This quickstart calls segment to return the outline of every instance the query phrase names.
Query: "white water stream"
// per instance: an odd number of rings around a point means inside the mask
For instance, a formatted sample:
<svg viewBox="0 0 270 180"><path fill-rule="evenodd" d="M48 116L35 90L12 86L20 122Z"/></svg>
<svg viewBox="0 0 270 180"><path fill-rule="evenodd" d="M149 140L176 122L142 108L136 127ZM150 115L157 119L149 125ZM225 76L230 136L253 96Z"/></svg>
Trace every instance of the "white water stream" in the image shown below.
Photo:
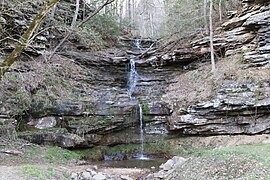
<svg viewBox="0 0 270 180"><path fill-rule="evenodd" d="M130 58L129 67L128 85L128 94L131 100L134 100L139 101L134 97L132 95L135 90L137 83L138 77L138 73L136 69L136 63L133 56ZM144 154L144 137L143 120L143 111L142 106L138 101L139 113L140 131L140 140L141 146L140 153L136 158L141 160L145 160L150 159L145 155ZM135 43L134 43L137 49L141 51L142 50L141 45L139 40L135 40Z"/></svg>

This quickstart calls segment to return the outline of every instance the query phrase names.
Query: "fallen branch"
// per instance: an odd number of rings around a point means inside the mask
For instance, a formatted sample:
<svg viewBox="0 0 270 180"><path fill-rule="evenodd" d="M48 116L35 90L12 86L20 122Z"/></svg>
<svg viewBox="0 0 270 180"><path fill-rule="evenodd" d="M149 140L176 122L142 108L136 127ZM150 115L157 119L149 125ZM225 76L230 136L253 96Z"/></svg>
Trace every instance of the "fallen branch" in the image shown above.
<svg viewBox="0 0 270 180"><path fill-rule="evenodd" d="M153 45L157 43L155 42L153 43L152 43L150 47L140 55L137 57L141 58L146 56L144 55L150 55L155 53L156 51L156 49L151 47L155 46Z"/></svg>
<svg viewBox="0 0 270 180"><path fill-rule="evenodd" d="M1 148L0 153L2 153L9 154L18 156L19 155L23 155L24 153L20 151L16 150L12 150L6 149L8 150L2 149Z"/></svg>

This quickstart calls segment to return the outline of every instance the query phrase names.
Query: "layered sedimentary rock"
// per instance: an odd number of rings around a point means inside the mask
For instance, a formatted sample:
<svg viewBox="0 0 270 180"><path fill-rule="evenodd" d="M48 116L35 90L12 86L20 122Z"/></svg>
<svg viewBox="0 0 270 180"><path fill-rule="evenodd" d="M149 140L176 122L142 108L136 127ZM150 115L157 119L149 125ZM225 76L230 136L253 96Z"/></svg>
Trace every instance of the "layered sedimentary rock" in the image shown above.
<svg viewBox="0 0 270 180"><path fill-rule="evenodd" d="M142 113L144 118L146 134L152 135L172 132L189 135L246 134L269 133L270 129L270 102L269 95L270 89L269 82L261 82L240 84L232 82L231 85L225 85L208 101L196 103L184 110L179 106L172 108L169 104L162 101L162 96L167 93L169 85L175 83L174 77L182 75L183 67L197 60L207 59L210 53L208 45L210 38L206 37L192 42L191 47L177 49L170 53L158 54L152 53L137 53L141 58L135 58L138 75L136 87L132 95L135 99L129 98L128 87L129 61L131 57L124 51L115 50L101 53L90 53L70 51L60 53L59 57L46 64L46 58L39 62L52 71L45 71L41 65L16 65L17 71L24 73L23 77L35 77L32 84L24 84L19 88L15 85L18 81L19 75L10 74L11 79L3 82L8 92L17 92L16 96L12 93L0 92L0 120L15 117L18 122L17 127L23 130L34 130L20 133L20 137L24 138L36 143L56 145L64 147L91 147L95 145L113 145L122 143L139 142L139 136L131 133L139 123L139 103L142 107ZM245 5L242 11L235 15L227 22L223 24L225 32L215 36L214 41L217 55L227 56L238 53L243 53L243 59L246 63L244 67L268 66L270 53L269 48L269 3L265 1L264 4L258 4L251 1L244 1ZM59 91L51 88L51 82L60 84L64 95L58 95ZM152 42L145 40L144 43L151 46ZM57 78L62 77L53 82L50 77ZM128 44L126 39L123 45ZM132 44L125 47L131 48ZM64 61L73 62L68 64Z"/></svg>
<svg viewBox="0 0 270 180"><path fill-rule="evenodd" d="M226 57L227 56L240 53L243 54L243 60L246 64L245 67L253 67L268 66L270 56L269 51L270 31L269 27L270 19L270 5L268 1L259 1L252 0L248 1L242 1L243 7L239 12L231 16L229 20L222 25L222 27L225 31L222 33L216 33L214 39L214 43L215 49L224 49ZM208 46L209 42L209 38L204 38L192 42L193 47L198 48L196 47Z"/></svg>
<svg viewBox="0 0 270 180"><path fill-rule="evenodd" d="M165 93L167 87L174 72L178 72L177 68L171 67L159 69L153 68L150 64L146 67L142 66L137 67L138 75L136 88L132 95L135 98L130 98L128 91L129 60L114 61L118 57L122 57L123 53L116 50L109 52L98 54L71 52L62 53L61 61L53 59L49 64L47 68L52 70L50 76L57 78L52 83L61 83L56 85L50 85L51 81L47 75L39 77L38 73L44 73L40 68L42 68L43 60L37 61L38 67L27 67L25 77L32 76L37 78L31 82L27 81L23 86L23 93L8 97L11 89L18 91L16 85L8 81L3 81L6 86L5 91L1 92L0 109L0 113L6 117L16 116L18 121L18 128L24 131L18 134L19 136L32 142L43 144L57 145L64 147L91 147L98 144L107 145L132 142L139 143L139 133L135 131L134 137L124 141L121 133L114 137L113 133L125 130L131 127L139 127L139 104L141 104L145 123L149 122L152 126L148 128L149 134L163 134L167 132L164 128L164 124L166 124L166 117L170 115L171 111L166 103L161 100L161 95ZM56 92L48 94L50 87L56 89ZM72 72L77 74L67 74L66 70L73 68ZM16 71L8 74L11 77L16 76ZM80 73L75 71L81 66ZM19 69L23 66L19 65L15 67ZM57 91L58 88L63 88L62 91ZM60 70L62 66L64 69Z"/></svg>
<svg viewBox="0 0 270 180"><path fill-rule="evenodd" d="M194 135L199 135L203 134L207 135L226 134L245 134L268 133L270 132L269 94L270 90L268 81L255 81L252 83L242 83L230 81L230 85L223 85L209 101L202 101L191 106L187 109L180 111L176 109L177 113L173 113L169 121L169 129L176 133ZM224 49L225 56L230 56L234 54L239 54L243 56L242 68L251 68L258 67L269 68L270 57L269 50L270 33L269 29L270 17L270 6L269 1L256 1L251 0L247 1L243 1L243 8L222 25L225 32L217 34L214 39L215 49ZM198 48L207 47L210 39L206 37L192 42L193 48Z"/></svg>
<svg viewBox="0 0 270 180"><path fill-rule="evenodd" d="M227 134L245 134L270 133L270 110L269 112L270 104L270 98L264 93L270 91L269 83L265 83L263 84L236 84L228 85L218 91L216 98L209 101L202 102L189 107L186 114L180 115L176 117L174 116L170 117L170 130L181 132L183 134L195 135L202 134L208 135Z"/></svg>

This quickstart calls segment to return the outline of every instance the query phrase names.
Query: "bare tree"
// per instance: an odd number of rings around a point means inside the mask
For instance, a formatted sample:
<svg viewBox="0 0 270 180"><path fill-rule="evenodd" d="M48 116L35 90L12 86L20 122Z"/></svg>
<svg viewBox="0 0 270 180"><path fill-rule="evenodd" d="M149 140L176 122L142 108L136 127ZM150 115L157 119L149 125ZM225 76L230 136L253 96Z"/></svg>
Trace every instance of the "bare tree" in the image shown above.
<svg viewBox="0 0 270 180"><path fill-rule="evenodd" d="M220 22L222 25L222 0L219 0L219 14Z"/></svg>
<svg viewBox="0 0 270 180"><path fill-rule="evenodd" d="M213 24L212 20L213 8L213 0L210 0L210 12L209 16L210 26L210 42L211 56L212 72L216 71L215 70L215 64L214 53L213 38Z"/></svg>
<svg viewBox="0 0 270 180"><path fill-rule="evenodd" d="M207 0L204 0L203 7L204 5L203 10L204 14L203 12L204 19L204 26L206 34L209 34L208 20L207 15Z"/></svg>
<svg viewBox="0 0 270 180"><path fill-rule="evenodd" d="M73 18L71 26L72 28L75 27L78 15L79 12L80 0L76 0L76 7Z"/></svg>
<svg viewBox="0 0 270 180"><path fill-rule="evenodd" d="M29 42L32 36L39 26L47 14L51 9L59 0L51 0L50 2L45 5L42 9L36 16L32 22L29 27L22 36L19 41L19 43L11 53L11 54L7 56L5 60L0 64L0 79L2 79L2 78L6 71L7 72L9 68L16 60L19 57L26 46L29 45Z"/></svg>
<svg viewBox="0 0 270 180"><path fill-rule="evenodd" d="M98 8L91 14L86 18L79 24L75 27L81 27L92 18L97 14L106 6L112 3L113 2L115 1L113 0L105 0L107 1ZM62 40L55 48L52 52L50 56L49 57L50 60L53 56L66 40L70 37L73 32L74 32L75 28L72 28Z"/></svg>
<svg viewBox="0 0 270 180"><path fill-rule="evenodd" d="M131 10L132 12L131 7L131 0L128 0L127 5L128 17L129 23L128 32L131 32L132 22L132 14Z"/></svg>

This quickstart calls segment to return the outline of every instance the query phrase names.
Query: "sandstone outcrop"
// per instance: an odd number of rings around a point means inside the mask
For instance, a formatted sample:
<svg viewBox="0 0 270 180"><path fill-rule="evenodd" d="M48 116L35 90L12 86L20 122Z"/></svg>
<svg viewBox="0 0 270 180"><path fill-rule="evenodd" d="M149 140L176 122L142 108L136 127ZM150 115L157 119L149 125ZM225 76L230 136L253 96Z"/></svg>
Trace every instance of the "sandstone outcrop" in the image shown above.
<svg viewBox="0 0 270 180"><path fill-rule="evenodd" d="M270 22L270 7L269 2L265 1L256 1L254 0L246 1L242 0L243 8L237 13L230 17L230 19L222 25L224 32L216 34L214 38L214 43L215 49L224 49L225 56L229 56L235 54L243 54L243 60L246 64L244 66L245 68L252 67L269 67L270 52L269 48L270 30L269 26ZM208 46L209 42L209 38L204 38L192 42L192 46L195 47Z"/></svg>
<svg viewBox="0 0 270 180"><path fill-rule="evenodd" d="M209 58L209 37L205 38L193 41L190 47L180 48L168 53L140 53L143 58L130 57L126 52L114 49L103 53L94 53L78 52L71 50L62 52L48 65L44 59L35 61L46 64L47 68L54 71L34 71L41 67L37 66L17 65L16 69L27 77L37 77L38 81L30 85L24 84L20 88L16 87L18 75L11 76L12 78L3 85L10 91L18 93L16 97L9 93L0 92L0 119L15 117L21 130L34 130L20 133L20 137L24 138L36 143L56 145L69 148L74 147L92 147L96 145L112 145L139 142L139 135L124 141L125 133L117 133L139 125L139 103L142 107L146 134L151 135L163 135L171 132L188 135L246 134L270 133L269 111L270 105L269 93L270 89L269 82L241 83L231 82L231 85L223 85L211 99L193 104L188 109L178 110L185 107L174 107L162 100L162 96L167 93L169 85L175 83L174 78L181 75L185 66L195 61L203 61ZM223 24L224 32L215 36L214 42L217 55L228 56L238 53L243 53L244 68L259 67L268 68L270 56L270 36L269 29L270 7L269 2L260 3L251 0L243 1L245 8L233 15L229 21ZM137 100L131 99L128 93L129 58L134 58L138 74L136 89L132 94ZM61 78L54 81L67 91L64 97L56 88L49 89L51 79L48 74ZM126 48L130 48L133 41L124 38L121 43ZM0 25L5 25L8 17L0 15ZM149 47L155 42L145 39L142 43ZM15 21L22 25L26 23L19 21ZM47 41L45 36L39 39ZM63 61L71 62L68 66ZM57 97L50 95L55 93Z"/></svg>
<svg viewBox="0 0 270 180"><path fill-rule="evenodd" d="M176 116L170 116L170 130L179 131L183 134L192 135L196 135L203 134L207 135L228 134L247 134L270 133L270 111L269 113L270 98L263 92L270 92L269 82L261 85L253 84L234 84L223 87L225 88L220 89L216 96L216 99L196 104L188 108L186 114L175 117Z"/></svg>
<svg viewBox="0 0 270 180"><path fill-rule="evenodd" d="M169 122L170 126L170 130L185 134L196 135L203 134L207 135L226 134L245 134L270 133L269 114L269 82L256 82L243 84L231 81L229 85L225 85L217 91L215 97L208 101L203 101L191 106L185 111L179 114L175 113L171 116ZM222 25L225 31L215 36L214 40L215 48L218 49L224 48L226 57L235 54L243 54L243 68L262 67L268 68L270 59L269 48L270 33L269 29L270 15L270 3L265 1L263 2L249 0L251 1L243 1L243 9ZM206 38L191 42L194 48L206 46L209 40Z"/></svg>

